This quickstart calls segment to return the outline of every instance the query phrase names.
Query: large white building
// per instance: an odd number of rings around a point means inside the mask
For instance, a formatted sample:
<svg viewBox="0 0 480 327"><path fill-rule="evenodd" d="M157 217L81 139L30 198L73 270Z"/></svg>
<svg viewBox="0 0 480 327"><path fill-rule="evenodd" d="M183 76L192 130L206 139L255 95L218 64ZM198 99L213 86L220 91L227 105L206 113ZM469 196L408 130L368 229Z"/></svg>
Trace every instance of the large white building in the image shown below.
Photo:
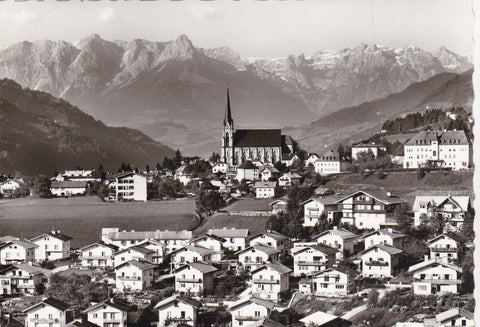
<svg viewBox="0 0 480 327"><path fill-rule="evenodd" d="M339 152L331 150L321 155L317 160L315 160L313 164L315 169L315 172L320 175L326 175L339 173L343 170L345 165L342 161Z"/></svg>
<svg viewBox="0 0 480 327"><path fill-rule="evenodd" d="M444 130L443 132L439 131L423 131L418 134L407 142L404 147L404 162L403 167L412 169L429 166L452 168L452 170L466 169L469 165L469 142L463 130Z"/></svg>
<svg viewBox="0 0 480 327"><path fill-rule="evenodd" d="M133 172L126 172L119 175L115 177L116 193L116 200L119 201L123 200L132 201L147 201L147 177L143 175Z"/></svg>

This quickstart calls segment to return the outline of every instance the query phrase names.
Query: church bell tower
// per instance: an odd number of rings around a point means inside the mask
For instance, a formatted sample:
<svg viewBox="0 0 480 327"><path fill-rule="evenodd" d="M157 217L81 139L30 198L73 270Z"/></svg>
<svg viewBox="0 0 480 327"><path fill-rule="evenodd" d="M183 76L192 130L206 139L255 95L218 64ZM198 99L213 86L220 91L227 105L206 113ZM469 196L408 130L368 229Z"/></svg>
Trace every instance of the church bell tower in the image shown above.
<svg viewBox="0 0 480 327"><path fill-rule="evenodd" d="M230 165L234 164L233 160L234 156L233 142L234 136L234 123L232 117L231 110L229 93L229 89L227 87L227 101L225 111L225 115L223 123L223 132L221 157L222 161Z"/></svg>

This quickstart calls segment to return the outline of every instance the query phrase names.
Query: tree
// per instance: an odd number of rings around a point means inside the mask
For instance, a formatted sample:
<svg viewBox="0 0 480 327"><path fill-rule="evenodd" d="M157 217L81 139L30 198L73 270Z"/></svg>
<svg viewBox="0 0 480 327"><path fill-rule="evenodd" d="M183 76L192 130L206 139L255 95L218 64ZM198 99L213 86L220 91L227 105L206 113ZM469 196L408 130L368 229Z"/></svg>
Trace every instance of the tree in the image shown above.
<svg viewBox="0 0 480 327"><path fill-rule="evenodd" d="M44 176L38 176L40 177L36 177L33 183L32 188L33 194L42 198L51 198L52 196L50 189L51 183L49 179Z"/></svg>
<svg viewBox="0 0 480 327"><path fill-rule="evenodd" d="M215 163L220 161L220 155L217 153L213 152L209 159L210 162Z"/></svg>
<svg viewBox="0 0 480 327"><path fill-rule="evenodd" d="M162 168L159 162L157 162L156 166L156 170L159 171L162 169Z"/></svg>
<svg viewBox="0 0 480 327"><path fill-rule="evenodd" d="M175 152L174 160L175 168L175 169L181 166L182 164L183 157L179 149L178 148Z"/></svg>
<svg viewBox="0 0 480 327"><path fill-rule="evenodd" d="M369 291L368 298L368 306L371 307L376 307L378 303L379 295L378 291L377 291L373 289Z"/></svg>
<svg viewBox="0 0 480 327"><path fill-rule="evenodd" d="M214 211L224 206L225 206L225 202L219 192L215 191L210 191L202 190L196 194L196 205L197 209L202 213L206 213L210 215Z"/></svg>
<svg viewBox="0 0 480 327"><path fill-rule="evenodd" d="M145 169L148 174L150 171L150 166L147 164Z"/></svg>

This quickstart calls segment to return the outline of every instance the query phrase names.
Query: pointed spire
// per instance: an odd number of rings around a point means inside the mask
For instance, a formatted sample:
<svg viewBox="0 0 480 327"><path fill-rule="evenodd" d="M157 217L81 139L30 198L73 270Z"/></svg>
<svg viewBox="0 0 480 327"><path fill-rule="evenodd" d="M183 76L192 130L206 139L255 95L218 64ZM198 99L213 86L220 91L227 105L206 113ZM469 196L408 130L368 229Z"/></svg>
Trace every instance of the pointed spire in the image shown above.
<svg viewBox="0 0 480 327"><path fill-rule="evenodd" d="M224 125L228 124L233 127L233 121L231 113L230 99L229 94L229 88L227 88L227 102L225 112Z"/></svg>

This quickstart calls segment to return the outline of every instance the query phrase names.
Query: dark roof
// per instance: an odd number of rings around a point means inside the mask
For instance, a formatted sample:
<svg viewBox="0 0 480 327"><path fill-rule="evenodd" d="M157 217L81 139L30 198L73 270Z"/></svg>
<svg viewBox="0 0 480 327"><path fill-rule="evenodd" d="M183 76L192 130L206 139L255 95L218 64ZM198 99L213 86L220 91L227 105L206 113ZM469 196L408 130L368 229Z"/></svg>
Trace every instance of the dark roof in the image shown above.
<svg viewBox="0 0 480 327"><path fill-rule="evenodd" d="M66 242L67 241L72 240L72 237L70 237L66 235L59 232L48 232L50 233L45 233L31 239L30 241L32 241L44 236L44 235L48 235L56 238Z"/></svg>
<svg viewBox="0 0 480 327"><path fill-rule="evenodd" d="M317 161L340 161L340 156L339 152L330 150L331 151L326 152L321 155Z"/></svg>
<svg viewBox="0 0 480 327"><path fill-rule="evenodd" d="M87 182L85 181L71 181L73 180L57 181L56 180L51 182L51 188L82 188L86 187Z"/></svg>
<svg viewBox="0 0 480 327"><path fill-rule="evenodd" d="M60 300L56 299L52 297L50 297L45 300L42 301L43 303L48 304L58 309L64 311L68 309L71 306L66 303Z"/></svg>
<svg viewBox="0 0 480 327"><path fill-rule="evenodd" d="M337 252L338 252L338 250L332 247L322 244L315 244L317 245L313 245L307 246L292 254L295 255L304 251L305 251L310 248L310 249L314 249L323 253L328 254L333 254Z"/></svg>
<svg viewBox="0 0 480 327"><path fill-rule="evenodd" d="M177 301L187 304L197 309L201 307L202 303L186 295L180 294L174 294L172 296L162 300L155 305L153 309L154 310L158 310L165 306L166 305L171 303Z"/></svg>
<svg viewBox="0 0 480 327"><path fill-rule="evenodd" d="M465 242L465 239L461 236L452 232L448 232L437 236L430 240L428 240L426 244L430 244L440 238L445 237L445 236L450 238L459 243L461 243Z"/></svg>
<svg viewBox="0 0 480 327"><path fill-rule="evenodd" d="M233 146L236 147L282 147L282 138L280 129L253 129L251 130L236 130L234 135L234 139Z"/></svg>
<svg viewBox="0 0 480 327"><path fill-rule="evenodd" d="M258 169L258 167L253 164L250 160L248 160L242 163L242 164L237 167L240 169Z"/></svg>
<svg viewBox="0 0 480 327"><path fill-rule="evenodd" d="M67 324L66 326L71 327L100 327L100 326L91 322L87 320L76 320Z"/></svg>
<svg viewBox="0 0 480 327"><path fill-rule="evenodd" d="M90 306L86 310L85 308L84 312L92 311L91 310L101 306L104 305L108 305L118 309L122 311L129 311L130 307L130 306L113 302L111 299L110 299L103 301Z"/></svg>
<svg viewBox="0 0 480 327"><path fill-rule="evenodd" d="M422 145L429 144L433 141L437 140L439 145L443 144L466 145L468 144L468 141L464 131L462 130L454 131L448 130L446 131L423 131L419 133L407 142L405 145Z"/></svg>

